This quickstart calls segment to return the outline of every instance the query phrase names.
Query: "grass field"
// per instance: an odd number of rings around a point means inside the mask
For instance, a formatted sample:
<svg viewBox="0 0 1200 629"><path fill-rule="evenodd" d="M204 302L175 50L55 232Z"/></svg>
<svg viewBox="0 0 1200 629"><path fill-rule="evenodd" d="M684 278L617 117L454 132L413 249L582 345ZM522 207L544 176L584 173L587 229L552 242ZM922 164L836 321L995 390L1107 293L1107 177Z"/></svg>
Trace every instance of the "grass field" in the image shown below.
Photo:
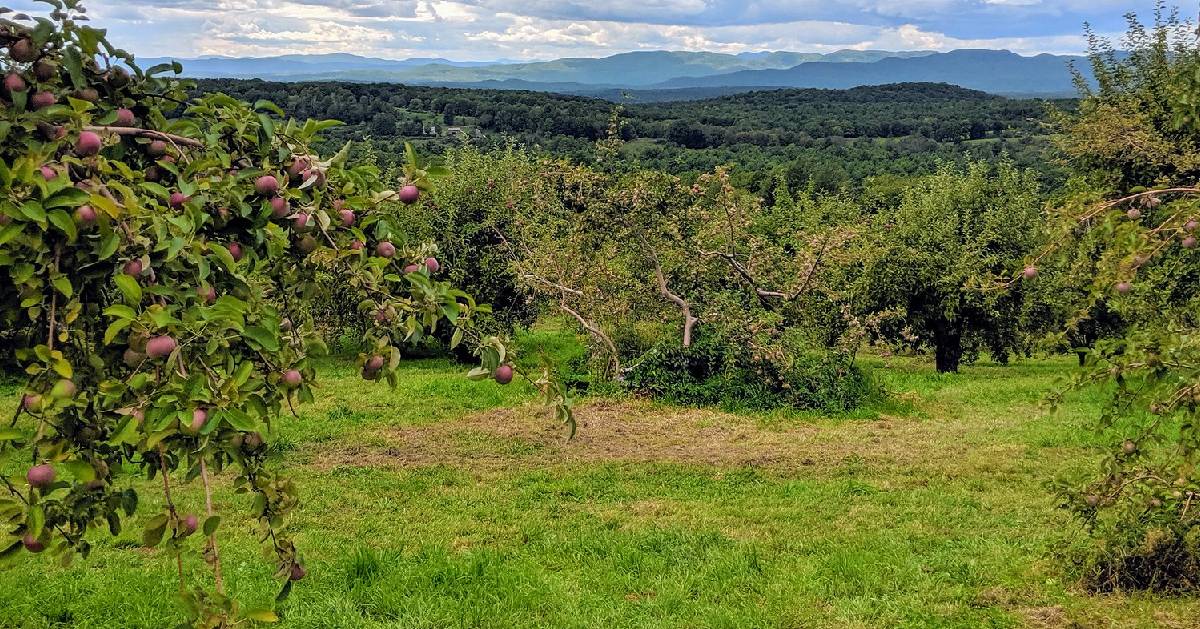
<svg viewBox="0 0 1200 629"><path fill-rule="evenodd" d="M281 609L287 627L1200 627L1200 600L1132 595L1093 596L1081 591L1062 556L1084 539L1042 484L1055 474L1079 474L1098 456L1098 443L1088 430L1100 396L1079 394L1054 416L1039 403L1073 364L1069 359L967 367L961 375L937 376L927 364L909 359L870 360L893 400L867 418L732 415L710 410L676 409L634 400L586 400L579 409L580 435L571 443L524 389L467 382L457 367L441 361L409 362L399 390L363 383L350 364L326 363L320 401L283 423L280 440L304 499L291 524L310 573ZM140 527L132 526L116 540L98 536L93 557L62 569L43 557L27 557L0 572L0 627L164 627L181 618L174 605L175 569L160 553L139 548ZM241 498L222 491L224 570L236 597L266 605L278 586L250 536ZM143 521L161 507L161 496L143 484ZM0 413L11 413L18 393L10 387L0 392ZM196 487L184 490L182 502L198 512L202 501ZM186 571L202 578L205 567L196 563Z"/></svg>

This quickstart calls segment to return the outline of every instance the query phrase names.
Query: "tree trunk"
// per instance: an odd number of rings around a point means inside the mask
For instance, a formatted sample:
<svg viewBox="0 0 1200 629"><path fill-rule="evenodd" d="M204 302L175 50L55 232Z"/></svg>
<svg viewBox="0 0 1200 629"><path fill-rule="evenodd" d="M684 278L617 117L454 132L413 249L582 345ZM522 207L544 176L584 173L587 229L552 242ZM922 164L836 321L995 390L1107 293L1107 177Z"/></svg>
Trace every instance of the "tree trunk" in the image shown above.
<svg viewBox="0 0 1200 629"><path fill-rule="evenodd" d="M957 322L943 321L937 328L934 335L936 368L939 373L957 373L961 362L962 354L962 335L961 324Z"/></svg>

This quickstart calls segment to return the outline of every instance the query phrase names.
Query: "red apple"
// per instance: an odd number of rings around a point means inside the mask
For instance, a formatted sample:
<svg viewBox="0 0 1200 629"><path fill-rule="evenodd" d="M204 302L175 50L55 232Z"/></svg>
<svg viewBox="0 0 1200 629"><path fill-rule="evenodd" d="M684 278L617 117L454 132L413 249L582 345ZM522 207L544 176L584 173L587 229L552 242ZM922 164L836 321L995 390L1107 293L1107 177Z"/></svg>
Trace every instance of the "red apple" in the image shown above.
<svg viewBox="0 0 1200 629"><path fill-rule="evenodd" d="M95 155L100 151L102 145L102 141L99 135L94 132L88 131L83 131L80 134L75 146L75 153L84 157Z"/></svg>
<svg viewBox="0 0 1200 629"><path fill-rule="evenodd" d="M417 202L420 196L420 191L416 185L405 185L399 192L399 197L400 201L406 204L412 204Z"/></svg>
<svg viewBox="0 0 1200 629"><path fill-rule="evenodd" d="M123 126L127 127L132 126L135 122L135 116L132 110L125 108L119 108L116 113L116 119L115 123L119 126Z"/></svg>
<svg viewBox="0 0 1200 629"><path fill-rule="evenodd" d="M29 485L42 490L54 482L56 475L54 468L48 464L41 464L33 467L28 470L26 478Z"/></svg>
<svg viewBox="0 0 1200 629"><path fill-rule="evenodd" d="M46 91L38 91L31 97L29 102L33 109L40 109L52 106L57 102L57 98L52 92Z"/></svg>
<svg viewBox="0 0 1200 629"><path fill-rule="evenodd" d="M494 378L497 383L504 385L511 383L514 375L514 369L509 365L501 365L495 370Z"/></svg>
<svg viewBox="0 0 1200 629"><path fill-rule="evenodd" d="M258 178L255 182L255 190L261 195L267 195L276 193L279 188L278 180L272 175L265 175Z"/></svg>
<svg viewBox="0 0 1200 629"><path fill-rule="evenodd" d="M177 344L174 338L166 335L152 337L148 340L146 346L146 353L148 357L155 359L163 358L171 354L176 349Z"/></svg>
<svg viewBox="0 0 1200 629"><path fill-rule="evenodd" d="M96 221L97 215L94 209L91 206L85 205L77 208L74 213L75 219L77 222L83 225L88 226L92 225Z"/></svg>
<svg viewBox="0 0 1200 629"><path fill-rule="evenodd" d="M270 200L270 204L272 211L272 216L275 218L282 218L287 216L290 211L287 200L282 197L275 197Z"/></svg>

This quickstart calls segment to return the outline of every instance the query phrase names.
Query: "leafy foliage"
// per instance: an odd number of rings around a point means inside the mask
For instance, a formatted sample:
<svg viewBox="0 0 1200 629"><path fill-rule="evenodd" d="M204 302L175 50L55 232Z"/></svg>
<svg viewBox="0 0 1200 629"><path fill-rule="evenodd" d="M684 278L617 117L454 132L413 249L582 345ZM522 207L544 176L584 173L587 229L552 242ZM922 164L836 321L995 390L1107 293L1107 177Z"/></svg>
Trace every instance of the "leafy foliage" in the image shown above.
<svg viewBox="0 0 1200 629"><path fill-rule="evenodd" d="M118 535L142 502L121 472L162 479L166 510L150 517L141 538L176 558L191 623L208 628L246 619L270 620L273 611L241 609L225 592L216 537L221 521L210 500L213 475L227 469L238 492L250 494L257 532L273 554L284 597L306 571L284 520L297 505L294 483L268 463L269 440L284 411L314 398L314 357L326 350L303 303L312 298L317 270L336 274L357 297L358 308L376 313L373 325L364 330L363 377L394 382L401 345L453 326L452 342L472 341L482 361L474 377L508 369L505 346L497 339L481 339L469 326L486 308L438 277L431 247L390 242L401 234L394 203L406 196L384 185L376 168L348 163L349 146L326 159L309 149L320 133L337 123L280 119L281 110L265 100L252 105L218 93L187 102L187 85L163 76L179 66L142 69L91 26L77 0L50 0L51 17L0 19L0 45L7 49L0 145L0 321L37 331L14 352L28 379L20 411L0 432L0 461L30 461L25 478L0 478L0 551L7 560L22 551L47 552L67 560L90 551L89 532L99 528ZM215 589L184 584L183 558L196 554L192 536L206 538L198 555L213 567ZM180 472L186 482L202 480L206 505L200 514L172 494ZM403 184L428 189L428 170L410 153ZM555 385L544 377L538 382L551 393Z"/></svg>
<svg viewBox="0 0 1200 629"><path fill-rule="evenodd" d="M990 159L1005 153L1023 167L1035 169L1045 183L1057 183L1062 175L1047 155L1049 143L1043 133L1047 107L1043 101L1008 99L947 85L923 83L864 87L847 90L770 90L698 101L624 105L621 109L622 169L652 169L692 177L732 163L738 166L731 176L737 185L768 196L782 176L794 192L812 184L820 190L855 189L868 177L886 174L906 176L932 174L941 162ZM325 82L298 83L228 80L200 80L199 90L225 92L249 101L265 99L278 103L293 116L341 119L348 126L334 131L336 141L371 137L379 146L381 163L400 157L402 141L416 142L436 154L468 142L514 141L551 156L588 164L594 158L594 143L607 137L614 105L606 101L538 92L439 88L404 85ZM445 132L449 125L461 127L467 134Z"/></svg>
<svg viewBox="0 0 1200 629"><path fill-rule="evenodd" d="M1064 150L1073 158L1077 172L1050 247L1036 258L1050 265L1061 264L1081 276L1075 324L1086 324L1099 307L1126 322L1120 334L1096 340L1074 385L1106 384L1112 394L1096 429L1111 446L1096 475L1081 483L1062 478L1056 485L1064 505L1079 515L1097 535L1097 551L1087 560L1093 585L1102 589L1145 587L1167 589L1192 588L1200 580L1195 551L1200 522L1194 503L1200 495L1200 434L1196 429L1200 360L1196 319L1200 262L1195 253L1197 221L1195 144L1200 128L1191 112L1197 97L1195 79L1200 63L1193 26L1161 8L1151 28L1132 19L1124 43L1129 56L1117 56L1109 43L1093 37L1091 59L1100 83L1098 90L1085 92L1078 115L1061 117Z"/></svg>
<svg viewBox="0 0 1200 629"><path fill-rule="evenodd" d="M885 340L917 348L933 347L939 372L956 372L965 356L969 361L984 347L998 360L1005 363L1012 352L1026 349L1028 338L1023 313L1028 304L1023 288L999 292L986 284L989 277L1006 272L1030 254L1038 242L1041 216L1037 182L1031 174L1003 161L994 166L975 162L962 171L947 164L934 175L919 180L904 191L894 210L883 209L874 217L872 254L867 255L856 289L863 310L884 315L880 333Z"/></svg>

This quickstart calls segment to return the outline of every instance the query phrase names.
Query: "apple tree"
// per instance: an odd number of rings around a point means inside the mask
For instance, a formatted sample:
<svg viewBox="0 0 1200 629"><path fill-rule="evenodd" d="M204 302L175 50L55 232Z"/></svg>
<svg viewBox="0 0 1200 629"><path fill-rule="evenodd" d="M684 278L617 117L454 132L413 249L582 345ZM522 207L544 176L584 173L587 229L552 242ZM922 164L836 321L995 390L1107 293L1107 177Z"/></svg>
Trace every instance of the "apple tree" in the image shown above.
<svg viewBox="0 0 1200 629"><path fill-rule="evenodd" d="M957 372L961 363L987 348L994 358L1002 362L1025 346L1027 338L1023 314L1030 303L1025 285L1010 291L992 291L984 280L1007 270L1030 254L1038 245L1042 218L1040 197L1034 176L1004 161L995 166L975 162L963 169L944 164L935 174L916 180L904 190L894 208L883 209L874 216L872 246L864 257L864 267L854 286L859 306L864 312L893 313L884 319L881 330L884 340L933 350L938 372Z"/></svg>
<svg viewBox="0 0 1200 629"><path fill-rule="evenodd" d="M1085 347L1085 366L1072 382L1077 387L1101 386L1108 398L1094 431L1107 451L1094 472L1084 477L1061 478L1056 485L1063 505L1079 515L1095 535L1097 545L1086 574L1094 588L1107 589L1195 587L1200 581L1200 472L1200 319L1200 255L1197 250L1200 227L1200 152L1195 141L1200 135L1200 47L1196 44L1195 27L1159 10L1153 26L1146 27L1133 18L1122 46L1129 54L1117 55L1109 43L1092 36L1091 60L1097 79L1093 86L1080 79L1083 94L1078 111L1057 114L1060 147L1075 171L1048 246L1030 259L1024 277L1033 277L1039 267L1062 265L1081 271L1070 333L1089 321L1100 305L1123 322L1123 327ZM1038 280L1013 278L1012 283Z"/></svg>
<svg viewBox="0 0 1200 629"><path fill-rule="evenodd" d="M377 313L359 357L363 378L395 382L402 344L450 325L453 343L469 342L482 363L470 375L508 382L514 375L502 342L475 334L470 325L487 308L441 279L434 249L404 242L384 205L418 202L429 174L414 166L397 189L382 182L374 166L347 163L347 150L321 157L309 147L333 122L293 121L268 102L248 104L217 93L190 100L176 64L142 70L92 26L78 0L47 0L49 16L32 18L0 7L0 49L4 50L0 110L0 322L34 330L14 351L27 379L18 412L0 426L0 465L18 474L0 477L0 557L16 561L23 552L87 557L94 530L119 534L139 510L142 477L160 485L165 509L148 517L141 538L174 558L192 626L213 627L275 617L271 610L245 610L226 595L218 541L222 520L211 504L216 473L225 472L239 493L248 494L259 536L273 556L284 597L306 573L302 554L289 539L285 517L298 506L295 486L265 455L285 412L314 398L314 358L325 349L303 304L315 291L314 268L334 268L358 294L361 307ZM212 567L212 584L184 583L184 561L198 557ZM175 491L181 482L203 486L204 505L186 504ZM539 384L564 404L552 383L539 378Z"/></svg>

